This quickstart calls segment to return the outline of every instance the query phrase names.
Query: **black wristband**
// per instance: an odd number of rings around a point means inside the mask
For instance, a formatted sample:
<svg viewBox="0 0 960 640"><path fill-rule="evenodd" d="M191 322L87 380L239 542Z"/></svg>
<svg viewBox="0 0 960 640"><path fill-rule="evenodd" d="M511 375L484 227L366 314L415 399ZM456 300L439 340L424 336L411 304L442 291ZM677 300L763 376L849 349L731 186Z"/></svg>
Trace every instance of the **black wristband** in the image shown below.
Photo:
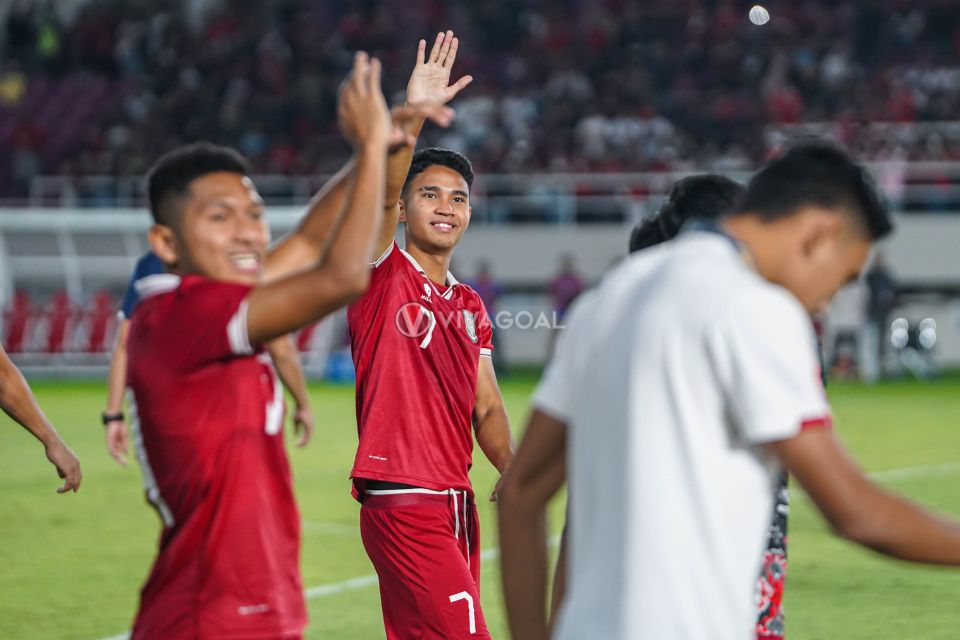
<svg viewBox="0 0 960 640"><path fill-rule="evenodd" d="M124 411L118 411L113 413L103 412L101 415L101 419L104 426L107 426L110 422L119 421L123 421L125 417Z"/></svg>

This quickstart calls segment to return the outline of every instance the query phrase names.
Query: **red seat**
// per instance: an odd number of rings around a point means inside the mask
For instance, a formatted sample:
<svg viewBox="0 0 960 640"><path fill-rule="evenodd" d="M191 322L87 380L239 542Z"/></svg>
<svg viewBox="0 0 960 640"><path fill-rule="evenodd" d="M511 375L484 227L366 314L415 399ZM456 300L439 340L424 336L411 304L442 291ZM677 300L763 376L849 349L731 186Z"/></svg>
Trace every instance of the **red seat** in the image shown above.
<svg viewBox="0 0 960 640"><path fill-rule="evenodd" d="M8 353L20 353L24 351L28 341L28 331L30 327L33 314L33 305L28 292L21 290L17 290L12 298L10 306L4 315L4 325L6 330L4 338L4 347Z"/></svg>

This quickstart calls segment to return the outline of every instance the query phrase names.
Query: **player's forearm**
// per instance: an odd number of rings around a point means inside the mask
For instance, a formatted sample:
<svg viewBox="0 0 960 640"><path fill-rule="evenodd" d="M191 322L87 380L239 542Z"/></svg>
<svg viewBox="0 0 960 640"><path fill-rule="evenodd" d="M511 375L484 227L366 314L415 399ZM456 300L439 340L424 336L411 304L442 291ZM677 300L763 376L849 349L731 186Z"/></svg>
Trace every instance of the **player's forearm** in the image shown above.
<svg viewBox="0 0 960 640"><path fill-rule="evenodd" d="M507 415L505 409L501 404L487 410L478 420L475 428L477 442L488 459L502 474L507 467L515 454L515 446L512 436Z"/></svg>
<svg viewBox="0 0 960 640"><path fill-rule="evenodd" d="M332 231L334 238L332 246L323 260L310 269L254 289L248 299L247 328L251 344L260 344L301 328L348 304L363 294L369 282L369 266L375 238L379 230L383 203L383 184L385 169L385 140L371 140L361 148L357 160L356 179L352 186L347 212L340 227Z"/></svg>
<svg viewBox="0 0 960 640"><path fill-rule="evenodd" d="M120 320L117 332L108 372L108 388L106 406L106 413L115 413L123 410L123 396L126 385L126 375L127 359L126 344L129 328L129 320Z"/></svg>
<svg viewBox="0 0 960 640"><path fill-rule="evenodd" d="M385 206L390 209L399 199L410 168L416 145L402 145L390 152L388 158L385 197ZM417 139L425 122L423 118L415 118L403 124L403 129Z"/></svg>
<svg viewBox="0 0 960 640"><path fill-rule="evenodd" d="M355 178L356 158L352 157L312 198L306 214L295 229L272 247L266 258L264 273L264 281L273 281L310 266L321 260L330 245L333 230L346 214L346 201Z"/></svg>
<svg viewBox="0 0 960 640"><path fill-rule="evenodd" d="M363 146L357 156L356 179L351 186L347 211L326 258L326 264L354 276L358 276L366 280L375 242L381 228L384 203L384 185L386 166L385 141L377 140Z"/></svg>
<svg viewBox="0 0 960 640"><path fill-rule="evenodd" d="M522 638L526 640L547 640L546 594L547 568L546 527L545 506L524 498L517 487L508 482L500 494L498 503L500 530L501 566L504 597L511 634L513 638Z"/></svg>
<svg viewBox="0 0 960 640"><path fill-rule="evenodd" d="M864 502L860 517L833 524L838 533L844 537L886 555L904 560L929 564L960 565L960 523L937 515L896 495L874 488L874 495Z"/></svg>
<svg viewBox="0 0 960 640"><path fill-rule="evenodd" d="M47 447L59 441L59 435L39 407L26 381L20 372L4 354L0 353L0 408L16 422L26 429Z"/></svg>
<svg viewBox="0 0 960 640"><path fill-rule="evenodd" d="M307 393L305 379L294 342L292 336L284 336L271 342L268 349L282 384L293 397L298 409L309 409L309 399Z"/></svg>

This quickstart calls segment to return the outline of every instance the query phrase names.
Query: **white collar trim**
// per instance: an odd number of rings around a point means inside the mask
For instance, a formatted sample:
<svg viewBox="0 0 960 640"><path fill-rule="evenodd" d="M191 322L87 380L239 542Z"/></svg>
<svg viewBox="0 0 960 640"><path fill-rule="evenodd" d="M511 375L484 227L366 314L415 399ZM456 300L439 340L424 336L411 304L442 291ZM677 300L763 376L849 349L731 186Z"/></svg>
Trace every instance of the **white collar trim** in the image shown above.
<svg viewBox="0 0 960 640"><path fill-rule="evenodd" d="M404 250L400 249L403 256L413 265L416 270L428 280L436 292L444 298L449 300L452 295L454 286L461 283L448 271L446 275L446 283L448 287L446 291L440 292L436 284L428 277L423 269L419 264L414 257Z"/></svg>
<svg viewBox="0 0 960 640"><path fill-rule="evenodd" d="M169 292L175 289L180 285L181 279L179 275L167 273L163 273L146 276L138 280L133 284L139 296L143 299Z"/></svg>

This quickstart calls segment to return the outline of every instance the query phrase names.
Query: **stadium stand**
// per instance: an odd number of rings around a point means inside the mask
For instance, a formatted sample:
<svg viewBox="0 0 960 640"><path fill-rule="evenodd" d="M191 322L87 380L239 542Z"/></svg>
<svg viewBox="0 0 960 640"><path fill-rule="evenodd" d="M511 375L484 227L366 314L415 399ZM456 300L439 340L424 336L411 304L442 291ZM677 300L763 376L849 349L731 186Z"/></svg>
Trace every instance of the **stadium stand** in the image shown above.
<svg viewBox="0 0 960 640"><path fill-rule="evenodd" d="M86 0L64 16L37 2L15 2L3 36L7 62L0 71L0 134L15 150L0 171L0 197L27 196L30 175L139 176L155 156L183 142L205 137L235 146L252 159L259 174L310 175L328 173L345 151L334 127L334 92L351 50L362 48L385 56L387 88L398 91L413 53L407 34L450 24L468 24L460 35L470 45L457 65L479 79L457 105L460 116L453 131L428 134L429 141L467 152L481 173L685 170L698 167L730 170L750 168L777 147L782 131L798 124L823 123L862 157L877 160L960 161L960 139L954 119L960 107L960 15L947 0L815 1L774 5L777 17L768 28L756 29L738 15L734 2L520 2L443 3L432 0L411 0L398 17L378 3L314 3L303 0L206 2L207 13L174 11L180 2L140 3ZM85 181L84 203L104 206L115 197L108 181ZM897 135L876 135L864 122L887 123Z"/></svg>

